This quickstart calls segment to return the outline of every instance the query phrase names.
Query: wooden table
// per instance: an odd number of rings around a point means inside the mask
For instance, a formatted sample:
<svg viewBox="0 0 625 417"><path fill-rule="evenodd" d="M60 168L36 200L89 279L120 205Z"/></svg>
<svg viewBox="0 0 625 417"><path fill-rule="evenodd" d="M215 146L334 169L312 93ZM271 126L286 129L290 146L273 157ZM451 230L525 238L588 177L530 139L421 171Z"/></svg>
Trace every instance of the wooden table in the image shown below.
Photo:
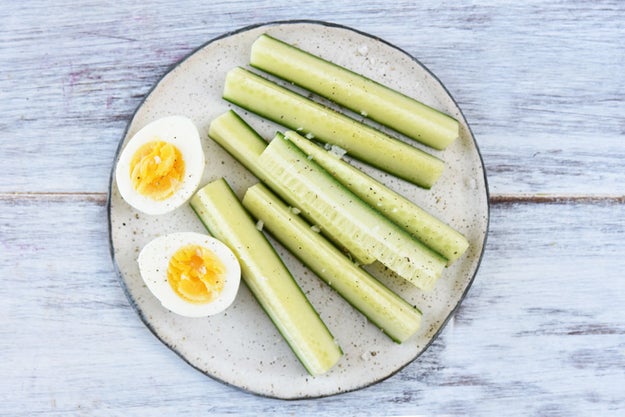
<svg viewBox="0 0 625 417"><path fill-rule="evenodd" d="M625 47L625 3L618 1L445 2L371 1L314 2L172 1L34 1L3 2L0 23L0 176L0 415L99 415L103 416L222 415L372 416L429 415L625 415ZM491 227L484 259L472 289L448 327L424 355L388 380L362 390L328 398L288 402L258 397L215 381L190 368L150 334L133 311L118 282L109 253L105 203L109 174L117 145L136 106L168 67L209 39L252 23L295 18L312 18L344 24L381 37L415 55L443 81L464 112L476 136L487 169L491 195Z"/></svg>

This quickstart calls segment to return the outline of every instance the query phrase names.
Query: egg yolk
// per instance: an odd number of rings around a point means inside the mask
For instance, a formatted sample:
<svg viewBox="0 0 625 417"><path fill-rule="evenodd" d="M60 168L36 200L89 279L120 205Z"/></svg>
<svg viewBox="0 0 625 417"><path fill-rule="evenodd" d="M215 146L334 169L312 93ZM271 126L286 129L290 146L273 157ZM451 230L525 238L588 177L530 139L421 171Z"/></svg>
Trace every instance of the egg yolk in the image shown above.
<svg viewBox="0 0 625 417"><path fill-rule="evenodd" d="M182 298L187 301L194 303L207 303L217 298L223 289L225 268L223 264L212 251L204 247L197 245L188 245L177 250L170 260L167 273L169 283L174 291Z"/></svg>
<svg viewBox="0 0 625 417"><path fill-rule="evenodd" d="M156 140L145 144L138 149L133 156L130 163L130 175L133 188L140 194L157 201L166 199L175 193L180 186L184 175L185 167L184 161L178 148L170 143Z"/></svg>

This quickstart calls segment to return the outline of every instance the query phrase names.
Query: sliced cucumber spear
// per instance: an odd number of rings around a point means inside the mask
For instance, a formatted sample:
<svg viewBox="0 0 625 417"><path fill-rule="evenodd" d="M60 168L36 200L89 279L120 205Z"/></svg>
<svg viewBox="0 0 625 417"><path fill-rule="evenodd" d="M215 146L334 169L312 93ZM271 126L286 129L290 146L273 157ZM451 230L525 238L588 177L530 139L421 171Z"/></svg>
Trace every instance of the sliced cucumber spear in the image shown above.
<svg viewBox="0 0 625 417"><path fill-rule="evenodd" d="M252 66L277 76L300 86L374 120L420 142L439 150L444 149L459 136L459 124L455 119L418 101L359 74L265 34L259 37L252 45L250 61Z"/></svg>
<svg viewBox="0 0 625 417"><path fill-rule="evenodd" d="M323 374L332 368L342 356L342 352L332 335L304 294L274 249L241 204L232 190L223 178L202 187L191 199L191 206L211 234L225 243L236 255L241 265L242 278L303 365L311 375Z"/></svg>
<svg viewBox="0 0 625 417"><path fill-rule="evenodd" d="M381 263L422 290L431 290L447 264L445 259L412 237L404 230L379 213L342 185L290 141L278 133L258 158L258 163L272 180L280 185L278 192L285 201L301 210L322 230L329 228L340 230L345 245L348 249L354 246L360 247Z"/></svg>
<svg viewBox="0 0 625 417"><path fill-rule="evenodd" d="M285 136L294 143L305 153L332 175L336 179L370 205L432 249L444 256L450 264L459 258L465 252L469 245L467 239L460 233L403 196L390 189L362 171L341 159L337 155L322 148L293 131L286 131Z"/></svg>
<svg viewBox="0 0 625 417"><path fill-rule="evenodd" d="M243 199L243 205L253 216L262 221L263 230L267 230L315 273L372 322L383 330L390 338L399 343L406 341L418 330L421 322L421 312L409 304L365 271L354 264L320 234L312 230L310 225L298 216L266 187L262 184L256 184L247 190Z"/></svg>
<svg viewBox="0 0 625 417"><path fill-rule="evenodd" d="M321 141L341 147L354 157L366 163L425 188L430 188L444 171L444 162L440 159L324 106L242 68L238 67L229 71L226 78L223 94L224 99L268 119Z"/></svg>
<svg viewBox="0 0 625 417"><path fill-rule="evenodd" d="M281 189L282 185L278 183L269 175L265 171L264 167L257 160L267 146L267 142L233 111L228 111L212 121L209 128L209 136L220 145L259 179L268 185L279 194L284 195L289 190ZM347 247L350 241L340 228L327 228L323 233L338 246L348 251L355 260L362 264L370 264L376 259L358 246Z"/></svg>

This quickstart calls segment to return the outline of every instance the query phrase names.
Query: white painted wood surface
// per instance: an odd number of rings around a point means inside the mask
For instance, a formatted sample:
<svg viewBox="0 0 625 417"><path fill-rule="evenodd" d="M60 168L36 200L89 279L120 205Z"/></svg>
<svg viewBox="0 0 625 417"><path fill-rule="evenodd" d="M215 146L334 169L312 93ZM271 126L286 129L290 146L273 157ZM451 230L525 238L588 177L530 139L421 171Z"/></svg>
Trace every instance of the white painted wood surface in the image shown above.
<svg viewBox="0 0 625 417"><path fill-rule="evenodd" d="M625 148L622 142L625 137L625 4L619 1L440 2L299 2L174 2L34 1L2 3L0 22L0 168L0 415L295 415L495 415L623 415L625 411L625 279ZM377 35L413 54L439 76L463 109L479 143L489 175L492 207L491 230L482 267L466 300L442 335L423 356L384 382L360 391L323 399L285 402L254 396L215 382L187 366L149 333L129 305L119 285L109 256L105 203L109 172L119 139L135 107L168 67L209 39L249 24L292 18L314 18L343 24Z"/></svg>

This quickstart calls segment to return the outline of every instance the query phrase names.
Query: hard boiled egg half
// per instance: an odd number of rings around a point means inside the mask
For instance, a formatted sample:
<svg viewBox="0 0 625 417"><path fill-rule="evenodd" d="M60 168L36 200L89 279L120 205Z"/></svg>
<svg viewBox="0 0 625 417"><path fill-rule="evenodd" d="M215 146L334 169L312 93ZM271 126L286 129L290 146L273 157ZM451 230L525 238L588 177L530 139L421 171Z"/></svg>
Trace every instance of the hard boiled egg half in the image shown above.
<svg viewBox="0 0 625 417"><path fill-rule="evenodd" d="M192 232L178 232L159 237L153 240L142 249L138 258L139 269L142 277L149 290L155 295L164 307L177 314L188 317L204 317L220 313L232 304L238 291L241 273L239 262L231 250L222 242L210 236Z"/></svg>
<svg viewBox="0 0 625 417"><path fill-rule="evenodd" d="M199 185L205 165L205 160L198 130L191 120L182 116L170 116L153 121L141 129L128 141L119 158L116 168L116 181L120 194L125 201L136 209L146 214L153 215L165 214L184 204L192 195Z"/></svg>

